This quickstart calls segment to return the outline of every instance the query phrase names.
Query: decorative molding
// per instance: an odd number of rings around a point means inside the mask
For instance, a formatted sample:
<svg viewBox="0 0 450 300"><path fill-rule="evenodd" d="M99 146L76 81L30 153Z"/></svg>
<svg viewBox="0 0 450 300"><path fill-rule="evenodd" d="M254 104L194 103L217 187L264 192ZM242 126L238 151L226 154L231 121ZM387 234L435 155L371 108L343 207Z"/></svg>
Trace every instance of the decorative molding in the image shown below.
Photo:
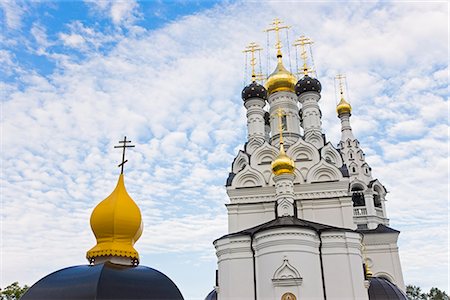
<svg viewBox="0 0 450 300"><path fill-rule="evenodd" d="M286 256L284 256L283 262L282 264L275 272L272 280L273 286L277 287L278 286L300 286L302 283L303 279L297 269L290 264Z"/></svg>

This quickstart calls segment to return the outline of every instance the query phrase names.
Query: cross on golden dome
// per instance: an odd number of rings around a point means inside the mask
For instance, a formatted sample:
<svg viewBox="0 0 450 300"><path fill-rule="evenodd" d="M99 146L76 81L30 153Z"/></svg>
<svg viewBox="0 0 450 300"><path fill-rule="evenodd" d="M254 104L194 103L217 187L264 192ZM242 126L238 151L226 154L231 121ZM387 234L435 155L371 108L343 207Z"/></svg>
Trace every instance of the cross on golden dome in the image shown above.
<svg viewBox="0 0 450 300"><path fill-rule="evenodd" d="M117 166L120 167L121 167L121 174L123 174L124 164L129 161L127 160L125 160L125 152L126 148L136 147L134 146L136 145L127 145L127 143L131 143L131 141L127 141L126 138L126 136L124 136L124 140L118 142L122 144L123 145L114 146L114 148L123 148L122 157L122 162Z"/></svg>
<svg viewBox="0 0 450 300"><path fill-rule="evenodd" d="M276 42L275 46L277 50L277 56L281 56L281 50L282 46L279 34L279 31L282 29L288 29L291 27L286 25L281 26L279 25L283 23L284 22L277 18L270 24L275 26L265 30L265 32L275 31L276 37Z"/></svg>
<svg viewBox="0 0 450 300"><path fill-rule="evenodd" d="M339 83L340 97L340 101L337 106L336 108L338 115L341 115L345 113L351 113L352 109L351 105L344 99L344 89L343 82L346 78L347 77L343 74L337 74L335 78Z"/></svg>
<svg viewBox="0 0 450 300"><path fill-rule="evenodd" d="M251 53L250 66L251 64L252 72L252 81L256 81L258 79L262 79L263 75L261 74L256 74L255 68L256 64L255 52L263 50L259 45L254 42L251 42L243 51L243 53Z"/></svg>
<svg viewBox="0 0 450 300"><path fill-rule="evenodd" d="M271 164L273 175L290 174L294 174L295 166L294 162L285 152L283 138L283 132L282 117L286 115L282 109L278 107L276 114L278 117L278 127L280 135L280 147L279 154L276 158Z"/></svg>
<svg viewBox="0 0 450 300"><path fill-rule="evenodd" d="M304 75L309 75L307 74L313 72L313 69L309 67L308 66L307 62L308 58L306 49L306 45L312 45L313 43L313 41L309 38L303 35L301 37L295 41L293 45L297 47L300 46L301 48L301 55L300 55L303 61L303 68L302 70Z"/></svg>

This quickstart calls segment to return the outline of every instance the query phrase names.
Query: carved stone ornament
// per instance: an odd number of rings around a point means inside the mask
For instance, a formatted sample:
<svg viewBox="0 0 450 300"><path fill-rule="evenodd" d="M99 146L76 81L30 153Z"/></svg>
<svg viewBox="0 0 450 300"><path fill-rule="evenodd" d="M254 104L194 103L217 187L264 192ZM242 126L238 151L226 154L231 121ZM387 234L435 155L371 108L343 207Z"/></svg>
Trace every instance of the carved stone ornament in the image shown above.
<svg viewBox="0 0 450 300"><path fill-rule="evenodd" d="M302 283L302 278L296 268L293 267L289 262L287 258L288 257L284 257L282 265L276 270L272 280L274 286L300 286ZM291 299L295 299L297 298L293 298ZM286 298L281 298L284 299Z"/></svg>

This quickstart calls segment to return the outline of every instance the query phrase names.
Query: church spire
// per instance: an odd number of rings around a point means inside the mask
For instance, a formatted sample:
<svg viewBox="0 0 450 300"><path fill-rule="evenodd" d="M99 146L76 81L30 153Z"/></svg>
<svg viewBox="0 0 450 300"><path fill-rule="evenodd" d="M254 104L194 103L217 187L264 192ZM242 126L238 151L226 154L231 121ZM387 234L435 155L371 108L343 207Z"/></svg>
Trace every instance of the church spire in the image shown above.
<svg viewBox="0 0 450 300"><path fill-rule="evenodd" d="M120 141L121 145L114 148L123 148L122 157L122 162L119 166L121 171L116 187L112 193L95 207L91 215L90 224L97 241L97 244L87 252L86 257L91 264L99 264L108 261L118 264L135 266L139 263L139 255L132 245L140 238L143 228L141 213L139 208L127 192L124 182L123 166L127 161L125 158L125 149L134 146L125 144L132 141L127 141L125 136L124 141Z"/></svg>
<svg viewBox="0 0 450 300"><path fill-rule="evenodd" d="M345 100L344 95L344 80L347 78L342 74L338 74L335 78L339 83L340 102L338 104L336 109L338 114L338 116L341 121L341 141L345 141L349 139L353 140L355 139L352 130L350 123L350 118L352 109L350 104Z"/></svg>
<svg viewBox="0 0 450 300"><path fill-rule="evenodd" d="M293 184L295 176L294 172L295 170L295 162L286 154L284 149L283 132L282 118L284 114L280 107L277 111L279 135L279 154L271 165L274 174L275 190L275 195L277 203L277 217L290 216L295 216L294 195L294 188Z"/></svg>

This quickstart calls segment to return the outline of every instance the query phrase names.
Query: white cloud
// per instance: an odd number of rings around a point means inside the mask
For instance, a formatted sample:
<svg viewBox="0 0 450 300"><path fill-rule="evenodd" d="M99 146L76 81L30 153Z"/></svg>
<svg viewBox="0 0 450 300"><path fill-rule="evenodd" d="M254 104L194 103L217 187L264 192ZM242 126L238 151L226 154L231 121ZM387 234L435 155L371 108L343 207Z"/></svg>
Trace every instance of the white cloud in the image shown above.
<svg viewBox="0 0 450 300"><path fill-rule="evenodd" d="M19 1L9 0L2 0L4 1L0 1L0 7L3 11L3 13L6 23L7 27L11 29L20 29L22 25L22 17L25 11L25 8L21 5Z"/></svg>
<svg viewBox="0 0 450 300"><path fill-rule="evenodd" d="M114 24L119 25L128 24L132 24L136 19L140 17L138 7L139 7L138 3L134 0L104 0L100 1L86 0L84 2L94 9L94 11L106 14L110 17Z"/></svg>

